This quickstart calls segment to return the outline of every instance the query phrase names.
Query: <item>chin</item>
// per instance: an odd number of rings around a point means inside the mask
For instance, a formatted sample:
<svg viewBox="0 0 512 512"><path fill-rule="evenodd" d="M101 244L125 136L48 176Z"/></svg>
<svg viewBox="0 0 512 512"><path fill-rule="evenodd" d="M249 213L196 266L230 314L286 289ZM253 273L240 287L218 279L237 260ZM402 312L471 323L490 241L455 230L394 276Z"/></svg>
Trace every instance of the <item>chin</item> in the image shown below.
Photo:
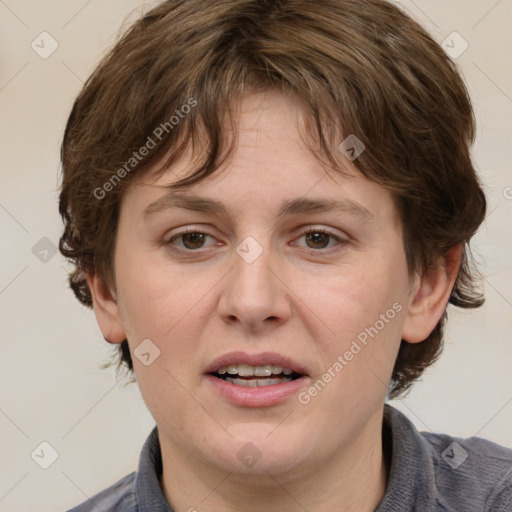
<svg viewBox="0 0 512 512"><path fill-rule="evenodd" d="M268 474L276 475L295 472L311 458L314 458L314 443L304 435L299 438L290 435L284 426L276 427L267 425L242 424L235 428L227 428L233 436L228 442L225 435L216 445L213 463L223 470L244 475L264 476L268 481ZM279 428L283 430L278 433Z"/></svg>

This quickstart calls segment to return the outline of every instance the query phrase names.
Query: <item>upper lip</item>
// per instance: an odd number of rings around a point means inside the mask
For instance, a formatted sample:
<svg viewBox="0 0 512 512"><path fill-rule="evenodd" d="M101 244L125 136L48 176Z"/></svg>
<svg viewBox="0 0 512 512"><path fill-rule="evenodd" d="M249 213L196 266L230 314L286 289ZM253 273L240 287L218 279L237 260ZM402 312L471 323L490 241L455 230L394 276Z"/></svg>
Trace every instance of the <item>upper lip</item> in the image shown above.
<svg viewBox="0 0 512 512"><path fill-rule="evenodd" d="M269 365L280 366L291 370L298 374L304 375L308 374L305 368L300 364L286 356L271 352L265 352L253 354L249 354L241 351L234 351L220 356L210 363L205 369L205 373L215 373L219 368L226 367L230 365L234 365L243 364L253 366L260 366Z"/></svg>

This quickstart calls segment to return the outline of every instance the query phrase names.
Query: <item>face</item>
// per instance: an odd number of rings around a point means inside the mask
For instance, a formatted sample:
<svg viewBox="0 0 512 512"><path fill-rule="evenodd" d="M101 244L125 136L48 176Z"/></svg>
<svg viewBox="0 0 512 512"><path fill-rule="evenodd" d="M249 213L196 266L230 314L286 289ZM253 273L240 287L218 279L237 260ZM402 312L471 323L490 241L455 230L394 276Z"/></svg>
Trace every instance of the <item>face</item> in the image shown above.
<svg viewBox="0 0 512 512"><path fill-rule="evenodd" d="M299 105L275 92L245 97L241 108L239 146L226 168L184 191L189 200L166 197L168 186L191 172L187 157L155 180L148 176L130 185L122 200L114 260L116 291L109 317L99 323L118 342L127 334L140 391L158 426L164 450L230 471L269 471L276 475L317 465L342 455L380 428L382 406L403 331L412 292L399 224L389 192L360 175L347 159L340 158L351 176L329 174L309 151L300 136L301 111ZM205 211L190 208L200 198L222 203L223 209ZM339 204L330 208L311 207L320 202ZM252 469L248 457L261 457ZM292 205L281 214L279 209Z"/></svg>

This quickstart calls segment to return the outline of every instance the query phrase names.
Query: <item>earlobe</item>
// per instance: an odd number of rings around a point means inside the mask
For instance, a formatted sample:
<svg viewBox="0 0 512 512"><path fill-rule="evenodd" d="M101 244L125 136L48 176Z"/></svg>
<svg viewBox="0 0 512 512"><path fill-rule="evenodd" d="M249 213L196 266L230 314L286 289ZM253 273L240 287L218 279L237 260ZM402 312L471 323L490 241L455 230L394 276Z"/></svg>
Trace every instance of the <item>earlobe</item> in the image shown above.
<svg viewBox="0 0 512 512"><path fill-rule="evenodd" d="M447 304L460 267L462 246L457 245L447 251L444 257L440 257L435 267L426 271L424 275L418 278L411 297L402 332L402 339L410 343L418 343L424 341L434 329L443 314Z"/></svg>
<svg viewBox="0 0 512 512"><path fill-rule="evenodd" d="M91 273L86 273L86 280L92 296L95 315L99 326L105 340L111 343L119 343L125 340L127 336L120 316L118 304L116 299L100 277L97 272Z"/></svg>

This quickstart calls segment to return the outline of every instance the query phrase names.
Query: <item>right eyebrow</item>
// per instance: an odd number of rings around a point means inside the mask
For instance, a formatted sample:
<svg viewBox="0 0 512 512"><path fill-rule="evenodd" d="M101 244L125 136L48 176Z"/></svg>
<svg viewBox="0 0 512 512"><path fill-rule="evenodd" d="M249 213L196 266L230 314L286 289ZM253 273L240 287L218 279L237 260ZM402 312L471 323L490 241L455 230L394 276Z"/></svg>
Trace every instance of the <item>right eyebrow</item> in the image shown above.
<svg viewBox="0 0 512 512"><path fill-rule="evenodd" d="M332 211L340 211L356 217L366 222L375 220L373 214L366 208L360 204L348 198L337 200L326 198L308 198L300 197L283 201L279 209L277 216L279 220L289 215L303 213L316 213ZM210 198L187 194L180 191L171 190L161 197L147 206L143 213L145 219L155 214L175 208L179 208L221 216L229 216L230 212L228 207L224 203Z"/></svg>

